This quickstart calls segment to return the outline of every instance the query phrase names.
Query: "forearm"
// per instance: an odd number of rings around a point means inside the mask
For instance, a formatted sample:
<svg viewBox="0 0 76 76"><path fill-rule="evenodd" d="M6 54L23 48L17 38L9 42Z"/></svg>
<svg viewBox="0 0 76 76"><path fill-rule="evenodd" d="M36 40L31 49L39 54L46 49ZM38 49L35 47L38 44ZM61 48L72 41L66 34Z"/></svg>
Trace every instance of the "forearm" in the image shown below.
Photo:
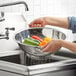
<svg viewBox="0 0 76 76"><path fill-rule="evenodd" d="M76 43L69 42L67 41L61 40L61 43L62 47L66 48L74 52L76 52Z"/></svg>
<svg viewBox="0 0 76 76"><path fill-rule="evenodd" d="M67 17L63 18L58 18L60 17L56 18L58 17L44 17L46 24L56 26L64 28L67 28L68 30L68 24L69 26L68 22L68 18Z"/></svg>

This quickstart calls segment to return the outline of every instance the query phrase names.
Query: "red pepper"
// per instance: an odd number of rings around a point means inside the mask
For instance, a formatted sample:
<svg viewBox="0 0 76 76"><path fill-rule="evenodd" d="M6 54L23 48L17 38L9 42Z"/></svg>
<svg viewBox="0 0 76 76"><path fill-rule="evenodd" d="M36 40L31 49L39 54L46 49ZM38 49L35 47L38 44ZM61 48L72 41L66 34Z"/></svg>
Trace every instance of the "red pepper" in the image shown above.
<svg viewBox="0 0 76 76"><path fill-rule="evenodd" d="M42 42L44 40L39 37L35 35L32 35L32 38L38 40Z"/></svg>

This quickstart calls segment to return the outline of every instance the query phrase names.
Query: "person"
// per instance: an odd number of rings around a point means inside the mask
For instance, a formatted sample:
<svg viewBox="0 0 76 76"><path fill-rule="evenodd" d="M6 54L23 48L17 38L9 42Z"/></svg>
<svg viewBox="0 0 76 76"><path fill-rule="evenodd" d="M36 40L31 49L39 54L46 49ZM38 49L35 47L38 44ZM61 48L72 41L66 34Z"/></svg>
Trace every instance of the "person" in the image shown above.
<svg viewBox="0 0 76 76"><path fill-rule="evenodd" d="M30 21L29 27L43 27L47 25L51 25L63 28L68 29L70 29L74 32L72 33L76 33L76 17L63 17L65 18L57 17L40 17L42 18L38 18L31 22ZM66 48L74 52L76 52L76 43L74 43L67 41L59 39L52 39L52 41L48 42L45 46L41 47L43 48L42 51L45 52L54 52L61 48L62 47Z"/></svg>

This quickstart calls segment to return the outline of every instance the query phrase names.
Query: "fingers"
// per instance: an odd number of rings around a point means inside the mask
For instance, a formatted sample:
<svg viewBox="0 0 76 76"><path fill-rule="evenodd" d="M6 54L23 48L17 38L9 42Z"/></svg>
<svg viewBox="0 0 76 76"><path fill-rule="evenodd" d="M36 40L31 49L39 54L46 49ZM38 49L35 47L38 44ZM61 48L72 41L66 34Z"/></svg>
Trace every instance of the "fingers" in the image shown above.
<svg viewBox="0 0 76 76"><path fill-rule="evenodd" d="M42 27L42 25L40 24L36 24L35 28L36 27Z"/></svg>
<svg viewBox="0 0 76 76"><path fill-rule="evenodd" d="M48 52L50 48L49 49L50 45L50 42L48 43L44 46L42 48L44 49L41 51L45 52Z"/></svg>
<svg viewBox="0 0 76 76"><path fill-rule="evenodd" d="M29 24L29 27L43 27L44 23L44 21L40 18L38 19L36 19Z"/></svg>
<svg viewBox="0 0 76 76"><path fill-rule="evenodd" d="M48 43L48 44L43 47L42 51L45 52L51 52L52 53L57 51L61 48L61 44L60 44L59 40L53 40Z"/></svg>
<svg viewBox="0 0 76 76"><path fill-rule="evenodd" d="M34 27L32 26L36 24L35 21L32 21L29 25L29 27Z"/></svg>
<svg viewBox="0 0 76 76"><path fill-rule="evenodd" d="M33 24L29 25L29 27L42 27L42 25L40 24Z"/></svg>
<svg viewBox="0 0 76 76"><path fill-rule="evenodd" d="M50 42L49 41L46 45L42 46L42 49L46 48Z"/></svg>
<svg viewBox="0 0 76 76"><path fill-rule="evenodd" d="M50 49L52 49L49 44L48 44L44 46L42 50L44 52L52 52L52 50Z"/></svg>

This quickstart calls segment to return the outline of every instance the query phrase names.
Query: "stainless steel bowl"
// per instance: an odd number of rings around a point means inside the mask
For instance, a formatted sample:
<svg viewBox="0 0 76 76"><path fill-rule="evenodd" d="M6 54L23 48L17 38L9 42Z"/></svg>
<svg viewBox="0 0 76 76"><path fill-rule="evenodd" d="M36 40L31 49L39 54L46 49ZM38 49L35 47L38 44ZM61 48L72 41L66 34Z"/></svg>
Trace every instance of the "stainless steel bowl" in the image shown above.
<svg viewBox="0 0 76 76"><path fill-rule="evenodd" d="M42 52L40 48L36 46L27 45L22 43L24 39L29 37L33 35L36 35L43 38L43 37L47 36L52 38L55 39L64 39L62 40L66 39L66 38L65 34L55 29L50 28L46 27L40 28L42 27L38 28L32 28L25 30L24 30L20 32L15 35L15 39L22 50L30 55L37 56L35 57L39 56L37 57L42 57L50 55L52 53L46 52Z"/></svg>

